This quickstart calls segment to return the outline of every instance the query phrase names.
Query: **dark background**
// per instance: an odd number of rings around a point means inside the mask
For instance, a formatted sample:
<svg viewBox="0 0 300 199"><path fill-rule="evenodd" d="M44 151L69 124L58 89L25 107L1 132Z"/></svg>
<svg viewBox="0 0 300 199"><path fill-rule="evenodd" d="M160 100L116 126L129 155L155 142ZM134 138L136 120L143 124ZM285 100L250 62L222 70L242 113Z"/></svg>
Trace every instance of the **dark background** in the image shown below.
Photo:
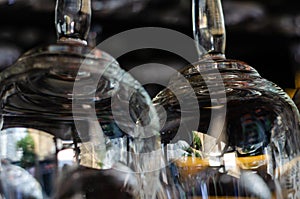
<svg viewBox="0 0 300 199"><path fill-rule="evenodd" d="M262 1L228 0L223 0L227 36L226 57L245 61L256 69L264 77L274 82L283 88L295 88L295 74L300 68L300 1L292 0L266 0ZM88 43L93 46L107 38L122 31L137 27L152 26L170 28L181 32L192 37L191 14L191 0L92 0L92 25ZM0 67L4 68L9 66L23 53L31 48L56 42L56 36L54 24L54 0L0 0ZM127 70L137 65L152 62L159 62L179 69L187 63L170 53L156 50L140 50L123 55L118 60L123 68ZM160 74L167 80L171 74Z"/></svg>

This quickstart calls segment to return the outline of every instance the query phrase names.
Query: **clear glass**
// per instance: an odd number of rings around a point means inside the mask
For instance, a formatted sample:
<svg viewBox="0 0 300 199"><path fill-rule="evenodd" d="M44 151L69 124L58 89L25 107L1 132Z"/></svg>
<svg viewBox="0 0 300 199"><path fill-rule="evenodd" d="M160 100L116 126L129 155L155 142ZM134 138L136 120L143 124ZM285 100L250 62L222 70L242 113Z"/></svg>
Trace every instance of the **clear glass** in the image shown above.
<svg viewBox="0 0 300 199"><path fill-rule="evenodd" d="M271 82L261 77L255 69L241 61L226 59L224 54L225 48L225 32L223 15L220 0L193 0L193 18L194 36L199 52L200 58L198 62L184 68L179 74L172 77L167 88L161 91L153 100L158 109L161 120L166 120L161 132L162 142L165 146L170 172L169 177L173 182L181 198L298 198L299 183L295 179L299 174L298 160L300 135L299 126L299 113L294 103L283 90Z"/></svg>
<svg viewBox="0 0 300 199"><path fill-rule="evenodd" d="M99 49L90 49L86 43L91 13L89 0L57 0L56 13L56 25L58 36L58 42L48 46L32 49L19 58L17 62L0 73L1 130L0 139L0 197L9 199L71 198L144 198L153 198L160 189L159 172L161 157L160 153L161 149L158 118L154 107L149 96L140 84L121 68L114 58Z"/></svg>

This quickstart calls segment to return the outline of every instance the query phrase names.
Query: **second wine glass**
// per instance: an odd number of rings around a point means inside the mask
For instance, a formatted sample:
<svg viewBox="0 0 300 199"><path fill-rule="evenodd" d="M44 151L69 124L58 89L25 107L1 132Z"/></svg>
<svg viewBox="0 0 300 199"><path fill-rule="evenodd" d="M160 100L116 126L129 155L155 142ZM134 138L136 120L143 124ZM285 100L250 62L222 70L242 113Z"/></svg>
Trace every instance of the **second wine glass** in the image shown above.
<svg viewBox="0 0 300 199"><path fill-rule="evenodd" d="M299 114L295 105L285 92L275 84L261 77L255 69L242 61L225 59L225 29L222 8L220 0L193 0L193 26L194 36L199 52L199 61L181 70L179 75L172 77L167 88L159 93L153 100L162 116L167 115L166 122L161 132L162 142L166 145L169 163L173 171L169 177L173 178L177 188L183 197L223 198L286 198L297 195L297 183L288 181L290 176L282 177L283 169L295 158L299 155L299 144L300 139L299 122ZM181 81L183 76L186 81ZM187 107L183 111L182 107ZM293 175L290 171L289 175Z"/></svg>

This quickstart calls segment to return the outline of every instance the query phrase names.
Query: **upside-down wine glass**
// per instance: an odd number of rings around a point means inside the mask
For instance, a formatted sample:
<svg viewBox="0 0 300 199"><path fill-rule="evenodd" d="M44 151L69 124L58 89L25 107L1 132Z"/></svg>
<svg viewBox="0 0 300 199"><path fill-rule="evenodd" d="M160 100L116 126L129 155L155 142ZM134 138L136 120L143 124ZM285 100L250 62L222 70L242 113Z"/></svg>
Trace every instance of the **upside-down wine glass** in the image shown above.
<svg viewBox="0 0 300 199"><path fill-rule="evenodd" d="M161 148L160 141L158 117L150 98L141 85L127 73L121 69L115 59L108 54L96 48L91 50L87 45L86 39L89 31L91 16L91 0L56 0L55 23L59 42L44 47L32 49L20 57L17 62L0 73L1 130L0 141L0 197L7 198L29 199L52 198L110 198L154 198L159 189L158 164L161 158L159 152Z"/></svg>
<svg viewBox="0 0 300 199"><path fill-rule="evenodd" d="M167 88L161 91L153 100L154 104L158 107L158 114L165 123L161 131L162 142L165 146L170 170L170 178L174 179L175 186L181 198L296 198L299 193L299 183L296 179L299 175L298 167L296 163L300 147L299 114L295 105L283 90L271 82L261 77L255 69L241 61L226 59L224 54L225 48L225 29L222 8L220 0L193 0L193 25L194 37L200 57L199 61L186 67L172 77ZM262 49L265 44L261 44Z"/></svg>

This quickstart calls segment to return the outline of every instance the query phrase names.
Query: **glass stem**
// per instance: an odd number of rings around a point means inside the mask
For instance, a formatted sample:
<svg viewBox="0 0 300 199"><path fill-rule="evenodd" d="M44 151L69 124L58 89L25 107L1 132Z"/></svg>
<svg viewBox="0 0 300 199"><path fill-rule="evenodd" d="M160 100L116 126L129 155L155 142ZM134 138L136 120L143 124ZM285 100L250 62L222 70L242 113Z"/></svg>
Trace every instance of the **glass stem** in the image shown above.
<svg viewBox="0 0 300 199"><path fill-rule="evenodd" d="M195 39L200 58L207 56L219 56L225 59L225 46L226 38L224 20L222 6L220 0L193 0L192 9L194 39Z"/></svg>
<svg viewBox="0 0 300 199"><path fill-rule="evenodd" d="M87 45L87 37L89 32L91 20L91 0L56 0L55 17L55 22L58 40L58 42L77 43Z"/></svg>

